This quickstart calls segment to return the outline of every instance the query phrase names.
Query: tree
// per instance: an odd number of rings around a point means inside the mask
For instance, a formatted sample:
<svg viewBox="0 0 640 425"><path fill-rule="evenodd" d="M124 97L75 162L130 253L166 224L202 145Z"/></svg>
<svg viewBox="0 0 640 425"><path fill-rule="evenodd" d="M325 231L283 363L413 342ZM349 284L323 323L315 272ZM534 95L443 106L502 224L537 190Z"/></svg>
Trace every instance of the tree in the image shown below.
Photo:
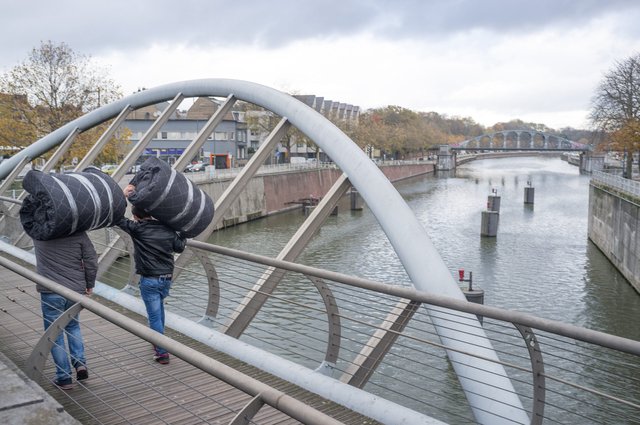
<svg viewBox="0 0 640 425"><path fill-rule="evenodd" d="M21 146L26 146L35 139L34 129L28 123L21 110L28 109L26 96L16 96L0 93L0 155L8 155L13 154L15 150L19 150ZM16 105L22 106L19 109Z"/></svg>
<svg viewBox="0 0 640 425"><path fill-rule="evenodd" d="M600 83L592 100L590 120L595 127L608 134L608 144L613 148L627 152L626 175L630 178L634 152L638 150L640 143L638 139L637 126L640 119L640 53L616 63L612 70L608 72Z"/></svg>
<svg viewBox="0 0 640 425"><path fill-rule="evenodd" d="M370 110L360 115L360 121L353 135L354 141L360 146L373 146L397 159L402 157L423 156L425 150L447 141L447 136L435 125L432 114L421 114L399 106L389 106Z"/></svg>
<svg viewBox="0 0 640 425"><path fill-rule="evenodd" d="M0 77L0 91L9 96L4 96L2 103L20 123L24 131L14 133L9 125L0 125L0 139L14 146L23 147L53 131L70 121L104 104L109 103L121 96L119 87L100 69L92 63L90 57L76 53L65 43L56 44L48 40L32 50L26 60ZM76 152L76 157L87 151L90 145ZM3 120L7 117L2 113Z"/></svg>

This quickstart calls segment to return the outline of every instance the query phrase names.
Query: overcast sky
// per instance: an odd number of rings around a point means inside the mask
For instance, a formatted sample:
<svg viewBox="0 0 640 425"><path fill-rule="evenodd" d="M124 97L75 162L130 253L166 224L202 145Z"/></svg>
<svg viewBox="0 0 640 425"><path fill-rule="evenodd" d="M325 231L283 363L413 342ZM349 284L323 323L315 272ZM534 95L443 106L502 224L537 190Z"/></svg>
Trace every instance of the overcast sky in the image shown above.
<svg viewBox="0 0 640 425"><path fill-rule="evenodd" d="M26 59L32 48L39 46L41 41L66 42L74 51L93 57L128 95L139 88L198 78L234 78L258 83L291 93L311 94L369 109L393 104L417 111L433 111L451 116L469 117L486 126L518 118L559 129L563 127L588 128L587 116L592 95L603 75L619 61L640 52L640 1L628 0L247 0L235 1L207 0L111 0L98 2L82 0L0 0L0 71L4 73Z"/></svg>

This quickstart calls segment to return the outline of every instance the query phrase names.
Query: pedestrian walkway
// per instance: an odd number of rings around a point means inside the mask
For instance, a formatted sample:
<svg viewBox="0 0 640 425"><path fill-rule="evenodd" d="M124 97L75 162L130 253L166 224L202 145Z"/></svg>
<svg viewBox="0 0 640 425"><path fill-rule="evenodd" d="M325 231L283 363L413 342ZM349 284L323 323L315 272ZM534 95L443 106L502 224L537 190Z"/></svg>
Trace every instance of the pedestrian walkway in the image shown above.
<svg viewBox="0 0 640 425"><path fill-rule="evenodd" d="M52 362L48 361L43 375L35 382L29 381L21 371L12 369L11 363L24 370L32 350L42 333L42 320L40 316L38 295L32 282L4 268L0 268L0 349L8 359L0 374L3 383L15 382L16 392L0 391L0 411L12 412L14 423L52 423L71 424L75 422L66 412L84 424L114 424L118 423L151 424L229 423L253 399L250 395L200 370L177 357L172 357L170 365L159 365L152 360L153 350L149 343L140 339L87 310L80 313L90 378L69 391L61 391L53 385L54 370ZM211 357L288 394L345 423L355 424L376 423L369 419L214 350L177 333L169 330L167 335ZM259 424L296 424L300 422L269 406L264 406L250 423ZM146 319L131 313L118 306L110 306L144 324ZM44 417L43 422L27 422L24 418ZM47 396L42 389L52 396Z"/></svg>

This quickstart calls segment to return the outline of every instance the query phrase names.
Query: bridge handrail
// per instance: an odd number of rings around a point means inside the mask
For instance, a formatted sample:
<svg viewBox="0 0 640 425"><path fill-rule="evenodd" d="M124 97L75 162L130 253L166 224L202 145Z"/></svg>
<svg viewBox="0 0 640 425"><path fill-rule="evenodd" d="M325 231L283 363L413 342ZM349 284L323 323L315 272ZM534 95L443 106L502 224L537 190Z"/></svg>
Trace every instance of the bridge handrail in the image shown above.
<svg viewBox="0 0 640 425"><path fill-rule="evenodd" d="M236 339L210 330L202 331L205 327L170 311L166 311L166 328L171 328L195 340L210 346L216 350L230 355L253 366L262 369L318 395L383 423L392 423L390 417L402 423L430 425L443 425L440 421L422 413L358 389L293 363L285 361L280 365L276 356L252 346L238 342L237 347L233 346ZM137 314L144 314L144 307L141 301L128 294L127 289L119 290L101 282L96 282L94 294L115 303ZM35 265L35 255L0 240L0 251L28 264ZM171 353L190 363L182 354L181 350L176 348L184 345L175 341L170 345L165 342L166 337L161 335L162 341L149 339L132 331L137 336L154 344L163 346ZM5 267L31 280L37 273L0 256L0 267ZM305 419L308 412L305 408L297 413L302 423L324 424L323 420L310 422ZM203 369L207 373L235 386L246 393L251 394L242 383L233 383ZM86 308L128 331L129 329L99 312ZM318 387L314 389L313 384L326 384L328 380L332 382L323 393ZM57 290L62 287L49 280L55 291L66 297L66 292ZM285 370L290 376L281 376L273 370ZM309 384L303 385L290 379L294 376ZM18 203L10 198L0 199L4 201ZM72 295L67 298L77 302L77 298ZM140 331L146 333L148 328L143 326ZM265 368L264 361L273 369ZM290 411L280 410L290 416ZM339 399L346 400L345 404L340 403ZM259 381L255 385L262 385ZM324 416L323 412L317 412Z"/></svg>
<svg viewBox="0 0 640 425"><path fill-rule="evenodd" d="M420 291L412 288L389 284L286 261L193 240L189 240L188 244L190 248L202 250L227 257L298 273L316 278L395 297L411 300L430 305L482 316L487 320L491 318L520 326L523 326L576 340L594 344L636 356L640 356L640 342L627 339L580 327L538 317L525 313L471 303ZM561 375L539 372L549 380L553 380L568 385L576 385L562 380ZM582 391L595 392L588 388L578 387ZM169 351L175 352L181 358L179 351L174 351L172 346ZM604 396L620 403L615 397ZM6 265L0 259L0 265ZM164 340L160 344L168 345ZM536 373L535 369L529 372ZM510 367L514 365L505 364Z"/></svg>
<svg viewBox="0 0 640 425"><path fill-rule="evenodd" d="M640 356L640 341L633 340L553 320L541 318L527 313L458 300L454 298L426 292L404 286L392 285L354 276L277 259L261 255L193 240L187 240L188 246L219 254L307 275L325 279L356 287L432 305L503 321L527 326L569 338L595 344L608 348Z"/></svg>
<svg viewBox="0 0 640 425"><path fill-rule="evenodd" d="M0 255L0 265L78 304L97 315L143 339L155 345L164 347L170 352L195 367L255 397L259 397L268 405L288 415L305 423L320 425L329 424L339 425L341 422L286 394L281 391L254 379L219 362L195 350L164 335L160 334L132 319L90 298L71 290L20 265Z"/></svg>

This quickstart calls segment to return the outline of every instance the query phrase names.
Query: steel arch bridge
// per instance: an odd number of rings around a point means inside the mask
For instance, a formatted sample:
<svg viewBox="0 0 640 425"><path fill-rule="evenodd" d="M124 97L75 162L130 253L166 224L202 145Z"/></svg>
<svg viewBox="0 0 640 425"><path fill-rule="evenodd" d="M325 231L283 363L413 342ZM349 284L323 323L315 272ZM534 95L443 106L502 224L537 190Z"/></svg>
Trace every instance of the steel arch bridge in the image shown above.
<svg viewBox="0 0 640 425"><path fill-rule="evenodd" d="M269 156L290 126L295 126L328 154L344 173L278 255L278 259L292 261L302 252L315 232L334 208L340 198L353 186L363 198L377 219L416 289L461 300L465 297L422 226L404 200L380 170L351 139L318 112L291 96L271 88L250 82L227 79L202 79L169 84L139 92L93 111L63 126L0 164L0 178L10 182L26 163L57 147L47 165L49 171L62 156L78 134L110 120L111 124L76 167L80 171L91 164L132 110L167 101L171 103L128 154L111 176L118 182L134 164L153 137L185 98L210 97L224 97L226 101L211 118L173 166L176 171L182 172L237 100L249 102L266 109L283 118L248 163L215 203L216 216L205 231L194 239L200 241L206 240L249 181ZM441 314L432 314L432 320L462 385L477 421L481 423L494 423L499 418L518 423L528 423L529 419L513 386L475 315L457 313L461 322L454 327L443 318ZM238 338L264 304L258 295L248 296L243 309L236 312L235 319L227 328L226 334ZM273 291L278 282L277 273L260 278L269 284L255 293ZM118 255L113 251L101 257L100 269L107 267ZM184 266L191 258L188 252L177 258L176 265ZM410 317L410 306L399 307ZM471 352L479 355L472 362L467 355Z"/></svg>
<svg viewBox="0 0 640 425"><path fill-rule="evenodd" d="M525 151L529 150L542 151L578 151L583 152L592 150L591 146L573 141L563 137L553 134L529 129L518 129L516 130L505 130L484 134L450 146L452 150L512 150Z"/></svg>

